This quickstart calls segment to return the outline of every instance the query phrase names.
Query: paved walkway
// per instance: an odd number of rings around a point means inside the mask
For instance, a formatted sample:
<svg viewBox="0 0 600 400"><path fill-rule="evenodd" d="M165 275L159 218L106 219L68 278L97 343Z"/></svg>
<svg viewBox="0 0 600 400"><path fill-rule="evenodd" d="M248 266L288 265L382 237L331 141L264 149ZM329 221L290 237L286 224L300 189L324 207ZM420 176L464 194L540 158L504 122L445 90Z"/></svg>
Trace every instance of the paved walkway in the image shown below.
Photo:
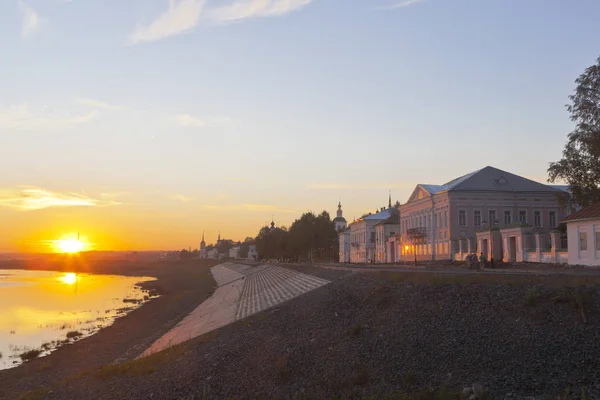
<svg viewBox="0 0 600 400"><path fill-rule="evenodd" d="M225 263L211 268L211 272L219 287L215 291L213 295L199 306L172 329L150 346L140 357L146 356L201 335L274 306L329 283L330 281L277 266L265 265L255 267L231 263Z"/></svg>

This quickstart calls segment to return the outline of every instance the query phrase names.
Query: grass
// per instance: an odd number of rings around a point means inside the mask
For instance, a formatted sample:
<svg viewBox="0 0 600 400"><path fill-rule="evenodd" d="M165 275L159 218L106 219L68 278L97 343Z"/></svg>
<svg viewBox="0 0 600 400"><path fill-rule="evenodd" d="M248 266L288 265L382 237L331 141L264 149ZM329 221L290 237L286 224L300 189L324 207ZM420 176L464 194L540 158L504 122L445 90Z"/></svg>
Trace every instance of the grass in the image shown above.
<svg viewBox="0 0 600 400"><path fill-rule="evenodd" d="M357 324L354 324L351 330L351 334L354 336L359 336L362 332L363 327L362 326L360 323L355 323Z"/></svg>
<svg viewBox="0 0 600 400"><path fill-rule="evenodd" d="M43 361L42 363L41 361L37 368L37 371L40 372L46 371L46 370L50 368L51 364L47 361Z"/></svg>
<svg viewBox="0 0 600 400"><path fill-rule="evenodd" d="M20 354L20 359L21 357L22 361L29 361L38 358L42 351L37 349L33 349Z"/></svg>
<svg viewBox="0 0 600 400"><path fill-rule="evenodd" d="M20 395L17 399L18 400L41 400L43 399L49 394L50 390L45 388L40 388L38 389L32 390L24 393Z"/></svg>
<svg viewBox="0 0 600 400"><path fill-rule="evenodd" d="M83 335L81 332L77 331L69 331L66 335L67 338L70 339L74 339L79 337Z"/></svg>
<svg viewBox="0 0 600 400"><path fill-rule="evenodd" d="M539 298L540 294L539 290L536 288L528 288L525 294L525 304L528 306L532 307L536 305Z"/></svg>

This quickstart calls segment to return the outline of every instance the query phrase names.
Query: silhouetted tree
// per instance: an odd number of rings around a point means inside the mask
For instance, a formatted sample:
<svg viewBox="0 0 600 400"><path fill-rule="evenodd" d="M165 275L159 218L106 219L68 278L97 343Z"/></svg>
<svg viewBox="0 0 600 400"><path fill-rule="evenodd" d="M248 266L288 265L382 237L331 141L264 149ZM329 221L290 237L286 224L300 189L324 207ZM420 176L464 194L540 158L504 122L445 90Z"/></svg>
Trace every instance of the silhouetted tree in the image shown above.
<svg viewBox="0 0 600 400"><path fill-rule="evenodd" d="M240 244L239 257L244 259L248 257L249 249L250 244L254 244L254 238L249 237L245 237L247 238Z"/></svg>
<svg viewBox="0 0 600 400"><path fill-rule="evenodd" d="M600 200L600 56L596 64L586 69L584 73L577 78L576 82L577 86L573 95L569 96L571 104L566 106L571 116L571 120L576 124L575 128L568 136L568 140L564 148L561 160L551 163L548 170L549 176L549 182L554 182L559 179L565 180L568 184L575 202L583 206Z"/></svg>

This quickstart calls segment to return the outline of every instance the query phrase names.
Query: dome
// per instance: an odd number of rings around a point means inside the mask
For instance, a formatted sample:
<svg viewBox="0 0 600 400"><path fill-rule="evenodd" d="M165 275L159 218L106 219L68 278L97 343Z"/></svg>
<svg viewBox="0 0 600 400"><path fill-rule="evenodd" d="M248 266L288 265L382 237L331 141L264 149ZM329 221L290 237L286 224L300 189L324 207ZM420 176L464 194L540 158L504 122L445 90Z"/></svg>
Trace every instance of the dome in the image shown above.
<svg viewBox="0 0 600 400"><path fill-rule="evenodd" d="M345 218L341 217L337 217L333 219L333 222L342 222L346 223L347 222Z"/></svg>

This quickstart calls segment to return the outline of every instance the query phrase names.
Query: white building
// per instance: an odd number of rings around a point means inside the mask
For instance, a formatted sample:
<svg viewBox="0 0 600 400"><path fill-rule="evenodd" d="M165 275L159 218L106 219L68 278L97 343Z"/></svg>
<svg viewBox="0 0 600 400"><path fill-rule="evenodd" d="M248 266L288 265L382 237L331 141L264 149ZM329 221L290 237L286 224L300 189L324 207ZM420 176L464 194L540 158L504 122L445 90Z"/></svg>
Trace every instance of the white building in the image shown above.
<svg viewBox="0 0 600 400"><path fill-rule="evenodd" d="M200 248L199 257L202 258L207 258L206 244L204 236L204 231L202 235L202 240L200 244Z"/></svg>
<svg viewBox="0 0 600 400"><path fill-rule="evenodd" d="M338 205L337 215L336 216L333 220L337 232L340 232L346 229L347 225L347 222L343 215L342 209L341 202L339 202Z"/></svg>
<svg viewBox="0 0 600 400"><path fill-rule="evenodd" d="M239 257L240 246L236 246L229 249L229 258L238 259Z"/></svg>
<svg viewBox="0 0 600 400"><path fill-rule="evenodd" d="M568 263L575 265L600 266L600 201L571 214L562 221L567 224L568 247Z"/></svg>
<svg viewBox="0 0 600 400"><path fill-rule="evenodd" d="M391 237L396 237L399 233L400 227L399 216L397 210L392 208L392 215L388 218L380 222L375 225L375 243L375 247L376 251L375 256L375 263L391 263L395 262L396 258L394 246L388 245L388 239Z"/></svg>
<svg viewBox="0 0 600 400"><path fill-rule="evenodd" d="M392 216L394 212L392 208L388 206L388 209L383 209L375 214L367 215L353 222L349 225L350 231L350 243L351 247L350 256L350 262L355 263L369 263L374 262L376 254L376 234L375 227L377 224L386 220Z"/></svg>
<svg viewBox="0 0 600 400"><path fill-rule="evenodd" d="M350 262L350 258L351 246L350 242L351 230L349 227L338 233L339 245L339 263L346 263Z"/></svg>
<svg viewBox="0 0 600 400"><path fill-rule="evenodd" d="M212 249L207 251L207 258L214 259L218 259L219 257L218 250L215 248Z"/></svg>
<svg viewBox="0 0 600 400"><path fill-rule="evenodd" d="M256 244L250 244L249 247L248 251L248 255L247 259L253 261L258 259L258 253L256 248Z"/></svg>

